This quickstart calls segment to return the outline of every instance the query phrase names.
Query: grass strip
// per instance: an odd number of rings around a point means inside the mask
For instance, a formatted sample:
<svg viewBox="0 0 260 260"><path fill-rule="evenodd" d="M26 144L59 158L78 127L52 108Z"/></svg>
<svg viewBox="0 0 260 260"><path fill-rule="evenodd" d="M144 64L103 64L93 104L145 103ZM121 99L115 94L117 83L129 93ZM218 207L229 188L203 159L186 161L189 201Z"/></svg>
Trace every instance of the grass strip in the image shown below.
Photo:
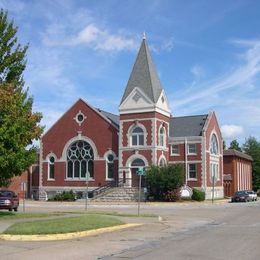
<svg viewBox="0 0 260 260"><path fill-rule="evenodd" d="M55 216L61 216L67 214L62 212L48 213L39 213L15 212L0 212L0 219L3 220L9 219L7 220L14 219L20 219L37 218L45 218Z"/></svg>
<svg viewBox="0 0 260 260"><path fill-rule="evenodd" d="M22 235L27 235L50 234L58 234L83 231L119 225L124 223L123 222L115 218L108 216L93 214L85 215L78 217L74 217L55 219L36 221L18 223L14 224L7 229L3 234Z"/></svg>
<svg viewBox="0 0 260 260"><path fill-rule="evenodd" d="M150 213L147 213L141 214L138 216L138 214L128 213L113 212L99 211L93 211L91 212L91 211L87 213L89 214L99 214L113 216L126 217L158 217L158 215Z"/></svg>

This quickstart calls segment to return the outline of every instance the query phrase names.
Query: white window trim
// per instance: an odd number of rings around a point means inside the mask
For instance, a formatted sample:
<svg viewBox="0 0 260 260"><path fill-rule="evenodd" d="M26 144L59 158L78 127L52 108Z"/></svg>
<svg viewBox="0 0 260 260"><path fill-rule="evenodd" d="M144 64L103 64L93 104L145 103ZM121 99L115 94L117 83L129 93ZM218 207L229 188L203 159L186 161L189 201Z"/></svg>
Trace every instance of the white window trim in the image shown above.
<svg viewBox="0 0 260 260"><path fill-rule="evenodd" d="M197 181L197 164L193 163L188 163L188 173L187 180L190 181ZM190 165L195 165L195 168L196 178L190 178Z"/></svg>
<svg viewBox="0 0 260 260"><path fill-rule="evenodd" d="M216 166L217 172L217 177L216 181L219 181L220 180L220 176L219 163L216 161L211 161L210 164L210 177L212 182L212 167L213 165Z"/></svg>
<svg viewBox="0 0 260 260"><path fill-rule="evenodd" d="M173 156L180 156L180 152L179 145L177 144L171 144L170 147L170 155ZM178 147L178 153L173 153L172 150L172 146L174 145Z"/></svg>
<svg viewBox="0 0 260 260"><path fill-rule="evenodd" d="M128 136L128 146L131 147L137 148L139 147L143 147L147 145L147 133L146 129L144 125L139 123L136 123L129 127L129 128L127 136ZM144 144L142 145L133 145L132 142L132 133L135 128L136 128L139 127L143 130L143 134Z"/></svg>
<svg viewBox="0 0 260 260"><path fill-rule="evenodd" d="M197 148L195 143L188 143L187 146L188 147L187 151L188 149L187 154L190 155L197 155ZM195 147L195 152L190 152L189 146L191 145L194 145Z"/></svg>
<svg viewBox="0 0 260 260"><path fill-rule="evenodd" d="M211 133L209 141L209 152L211 156L219 156L220 154L220 144L218 138L217 133L213 130ZM212 140L213 136L215 136L217 144L217 153L215 154L216 153L211 153L211 148Z"/></svg>
<svg viewBox="0 0 260 260"><path fill-rule="evenodd" d="M47 180L50 181L55 181L55 163L57 159L55 155L56 154L50 153L47 157L48 171L48 175ZM54 159L54 178L50 178L50 158L53 157Z"/></svg>
<svg viewBox="0 0 260 260"><path fill-rule="evenodd" d="M166 127L162 125L161 125L159 129L158 135L159 139L158 142L158 146L164 148L167 146L166 141ZM163 135L162 133L163 141L163 145L161 145L161 134L160 132L162 128L164 131Z"/></svg>
<svg viewBox="0 0 260 260"><path fill-rule="evenodd" d="M113 160L114 165L115 163L116 157L114 153L112 152L108 153L107 153L105 158L106 168L106 181L111 181L115 179L113 178L108 178L108 162L109 164L108 157L109 155L113 155L114 159Z"/></svg>

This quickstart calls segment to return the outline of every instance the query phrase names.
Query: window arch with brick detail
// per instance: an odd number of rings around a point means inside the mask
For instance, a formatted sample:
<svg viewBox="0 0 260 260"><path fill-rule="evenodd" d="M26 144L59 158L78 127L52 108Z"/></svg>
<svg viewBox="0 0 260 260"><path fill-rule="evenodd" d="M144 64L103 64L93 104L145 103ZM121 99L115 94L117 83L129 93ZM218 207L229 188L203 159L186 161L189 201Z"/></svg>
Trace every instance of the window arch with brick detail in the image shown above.
<svg viewBox="0 0 260 260"><path fill-rule="evenodd" d="M214 155L217 155L219 152L218 141L216 135L213 133L210 140L210 153Z"/></svg>
<svg viewBox="0 0 260 260"><path fill-rule="evenodd" d="M164 147L166 146L166 130L164 126L161 126L159 132L159 146Z"/></svg>
<svg viewBox="0 0 260 260"><path fill-rule="evenodd" d="M54 180L55 178L55 158L52 154L50 157L49 155L48 162L48 179L50 180Z"/></svg>
<svg viewBox="0 0 260 260"><path fill-rule="evenodd" d="M81 140L78 140L74 142L68 147L67 154L67 179L71 179L80 180L78 179L86 180L86 173L88 173L89 178L93 179L94 177L94 156L93 149L89 143L85 141Z"/></svg>
<svg viewBox="0 0 260 260"><path fill-rule="evenodd" d="M114 179L114 167L115 169L114 164L115 156L111 153L109 153L106 158L106 179L109 180Z"/></svg>
<svg viewBox="0 0 260 260"><path fill-rule="evenodd" d="M143 129L139 126L137 126L133 128L131 132L131 146L144 146L144 133Z"/></svg>

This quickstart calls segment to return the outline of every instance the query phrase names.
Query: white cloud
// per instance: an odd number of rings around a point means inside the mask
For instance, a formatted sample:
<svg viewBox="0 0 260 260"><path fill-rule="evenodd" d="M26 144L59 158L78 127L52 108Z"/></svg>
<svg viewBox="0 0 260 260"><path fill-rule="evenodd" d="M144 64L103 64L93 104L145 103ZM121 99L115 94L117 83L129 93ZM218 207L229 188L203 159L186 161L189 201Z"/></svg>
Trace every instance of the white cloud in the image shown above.
<svg viewBox="0 0 260 260"><path fill-rule="evenodd" d="M229 138L227 139L233 138L237 138L241 136L244 132L243 128L242 126L234 125L223 125L221 128L222 134L224 138Z"/></svg>
<svg viewBox="0 0 260 260"><path fill-rule="evenodd" d="M237 90L242 89L253 81L260 72L260 40L251 42L251 46L244 52L239 56L240 60L240 64L231 72L221 77L212 80L208 82L201 82L195 86L193 86L194 92L191 96L189 88L179 93L178 101L174 103L175 109L179 107L184 107L188 104L194 103L200 103L200 105L207 104L211 100L211 106L218 105L222 102L223 97L227 97L227 91L235 89ZM199 73L198 69L193 69L193 73ZM219 99L214 97L219 96ZM214 99L210 100L212 96ZM176 98L176 92L175 95Z"/></svg>
<svg viewBox="0 0 260 260"><path fill-rule="evenodd" d="M91 23L86 26L80 31L76 35L69 37L67 36L63 38L58 39L52 39L52 35L57 35L60 33L54 33L52 28L51 34L47 34L43 35L43 41L46 45L51 46L55 46L59 45L68 46L85 45L90 48L103 50L108 51L116 51L129 50L136 49L137 45L134 40L130 38L126 38L125 36L118 34L114 34L105 29L101 29L95 24ZM59 26L56 26L57 31L59 31Z"/></svg>

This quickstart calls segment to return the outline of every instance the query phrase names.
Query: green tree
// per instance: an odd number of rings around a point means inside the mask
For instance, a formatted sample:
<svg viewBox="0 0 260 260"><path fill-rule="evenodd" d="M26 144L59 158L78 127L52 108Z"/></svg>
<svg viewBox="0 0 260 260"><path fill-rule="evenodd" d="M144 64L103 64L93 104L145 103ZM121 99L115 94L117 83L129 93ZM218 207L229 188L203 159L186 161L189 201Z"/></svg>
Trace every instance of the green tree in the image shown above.
<svg viewBox="0 0 260 260"><path fill-rule="evenodd" d="M33 98L28 96L28 88L24 88L23 72L26 66L26 62L25 58L28 45L24 46L18 43L18 40L16 36L17 31L17 27L15 27L13 21L9 21L7 12L1 9L0 14L0 186L7 186L13 176L19 175L31 165L36 159L36 147L31 144L34 139L39 139L44 128L39 125L42 115L39 113L32 112Z"/></svg>
<svg viewBox="0 0 260 260"><path fill-rule="evenodd" d="M148 169L146 174L145 179L149 194L155 197L156 200L177 200L179 196L178 192L179 192L180 187L184 184L184 172L183 167L184 166L180 165L175 164L177 165L171 165L162 167L156 166L152 166Z"/></svg>
<svg viewBox="0 0 260 260"><path fill-rule="evenodd" d="M255 137L249 137L246 141L243 147L244 152L249 155L253 158L252 166L253 184L253 189L256 190L260 189L260 144Z"/></svg>
<svg viewBox="0 0 260 260"><path fill-rule="evenodd" d="M231 141L229 149L234 149L238 151L242 152L242 149L241 149L239 144L237 140L235 139Z"/></svg>

